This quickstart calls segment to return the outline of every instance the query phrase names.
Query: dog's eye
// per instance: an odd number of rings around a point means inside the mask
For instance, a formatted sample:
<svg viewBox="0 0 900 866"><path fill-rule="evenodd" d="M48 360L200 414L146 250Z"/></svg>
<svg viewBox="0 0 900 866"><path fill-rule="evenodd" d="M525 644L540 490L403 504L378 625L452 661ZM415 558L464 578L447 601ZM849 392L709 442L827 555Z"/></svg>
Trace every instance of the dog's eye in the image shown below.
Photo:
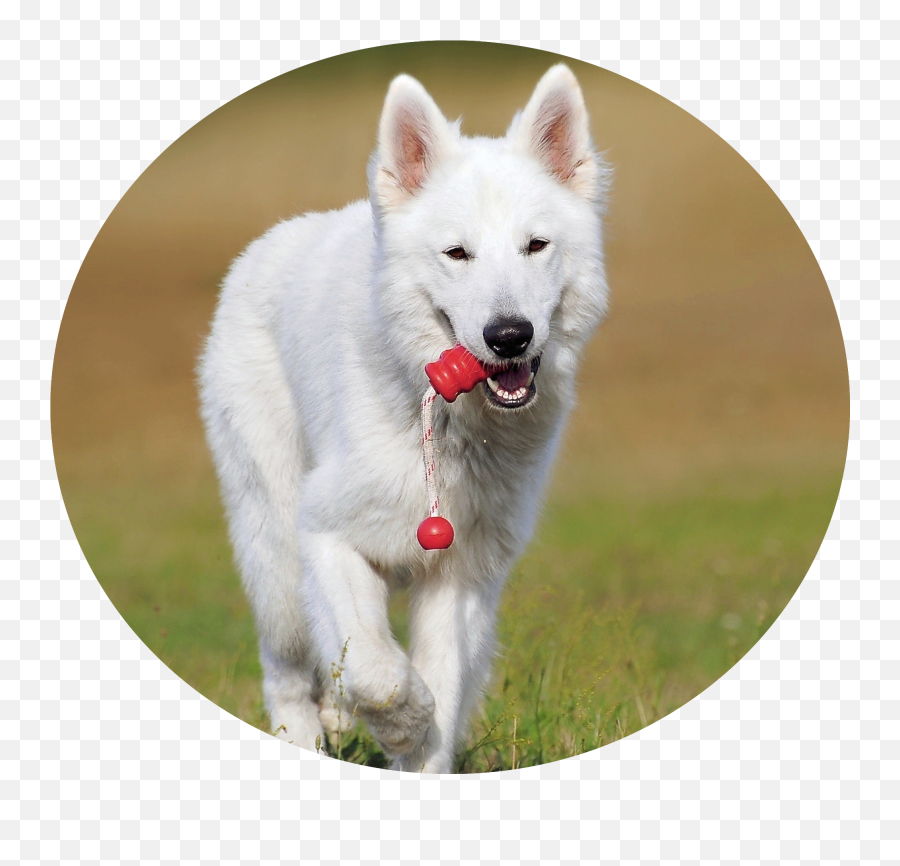
<svg viewBox="0 0 900 866"><path fill-rule="evenodd" d="M539 252L546 248L549 242L546 240L538 238L533 238L530 242L527 248L527 252L530 254Z"/></svg>
<svg viewBox="0 0 900 866"><path fill-rule="evenodd" d="M469 256L465 249L460 246L456 246L444 251L446 255L455 260L467 260Z"/></svg>

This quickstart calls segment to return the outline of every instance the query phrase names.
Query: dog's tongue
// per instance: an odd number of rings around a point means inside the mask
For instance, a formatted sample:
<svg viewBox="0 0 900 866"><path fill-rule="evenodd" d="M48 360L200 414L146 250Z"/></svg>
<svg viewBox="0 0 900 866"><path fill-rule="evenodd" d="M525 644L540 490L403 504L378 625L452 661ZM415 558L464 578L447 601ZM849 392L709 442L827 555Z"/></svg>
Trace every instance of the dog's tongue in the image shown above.
<svg viewBox="0 0 900 866"><path fill-rule="evenodd" d="M530 373L530 366L516 366L495 374L494 378L505 391L512 393L527 385Z"/></svg>

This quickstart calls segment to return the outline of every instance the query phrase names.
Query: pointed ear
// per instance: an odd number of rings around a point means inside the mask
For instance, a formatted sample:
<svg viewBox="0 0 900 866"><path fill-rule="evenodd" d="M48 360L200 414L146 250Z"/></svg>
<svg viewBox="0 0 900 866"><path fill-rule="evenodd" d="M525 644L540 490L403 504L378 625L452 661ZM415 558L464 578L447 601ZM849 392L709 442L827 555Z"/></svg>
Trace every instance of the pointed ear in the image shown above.
<svg viewBox="0 0 900 866"><path fill-rule="evenodd" d="M553 177L586 199L596 200L602 192L603 171L591 143L588 117L581 89L574 75L566 65L560 64L551 68L540 80L527 106L514 120L507 134L513 146L536 158Z"/></svg>
<svg viewBox="0 0 900 866"><path fill-rule="evenodd" d="M449 124L422 85L409 75L400 75L392 81L387 94L379 126L378 145L370 163L369 180L373 202L383 208L396 206L407 200L419 190L439 163L457 150L458 129Z"/></svg>

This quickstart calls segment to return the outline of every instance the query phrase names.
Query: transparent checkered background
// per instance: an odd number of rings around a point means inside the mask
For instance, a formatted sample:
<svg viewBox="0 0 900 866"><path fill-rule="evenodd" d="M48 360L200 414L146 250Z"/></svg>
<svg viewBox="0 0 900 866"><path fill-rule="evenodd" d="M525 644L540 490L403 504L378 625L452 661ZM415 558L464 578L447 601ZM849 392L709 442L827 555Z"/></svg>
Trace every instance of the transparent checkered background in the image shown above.
<svg viewBox="0 0 900 866"><path fill-rule="evenodd" d="M885 3L656 2L405 0L279 3L275 1L4 2L0 6L0 208L0 441L0 519L2 792L0 847L9 862L270 862L284 859L332 862L673 862L870 863L898 859L898 626L900 363L898 108L898 26ZM799 223L823 267L843 327L852 383L851 443L840 503L814 566L777 624L741 663L699 698L657 725L591 755L529 770L484 777L407 777L315 757L285 745L228 716L165 669L121 620L84 561L60 500L50 438L49 396L55 337L75 272L105 217L140 172L178 135L232 97L284 71L326 56L386 42L436 38L502 41L538 47L600 64L656 90L702 119L739 150L771 184Z"/></svg>

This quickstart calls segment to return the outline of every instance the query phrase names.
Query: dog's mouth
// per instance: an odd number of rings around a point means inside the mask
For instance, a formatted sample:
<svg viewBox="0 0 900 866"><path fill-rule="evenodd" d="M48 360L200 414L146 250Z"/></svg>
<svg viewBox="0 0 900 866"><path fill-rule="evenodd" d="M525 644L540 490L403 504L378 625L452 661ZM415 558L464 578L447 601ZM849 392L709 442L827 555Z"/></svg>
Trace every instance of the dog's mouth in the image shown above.
<svg viewBox="0 0 900 866"><path fill-rule="evenodd" d="M541 360L539 355L529 363L513 363L506 365L484 365L489 375L484 385L488 400L495 405L507 409L523 408L535 398L537 391L535 381Z"/></svg>

